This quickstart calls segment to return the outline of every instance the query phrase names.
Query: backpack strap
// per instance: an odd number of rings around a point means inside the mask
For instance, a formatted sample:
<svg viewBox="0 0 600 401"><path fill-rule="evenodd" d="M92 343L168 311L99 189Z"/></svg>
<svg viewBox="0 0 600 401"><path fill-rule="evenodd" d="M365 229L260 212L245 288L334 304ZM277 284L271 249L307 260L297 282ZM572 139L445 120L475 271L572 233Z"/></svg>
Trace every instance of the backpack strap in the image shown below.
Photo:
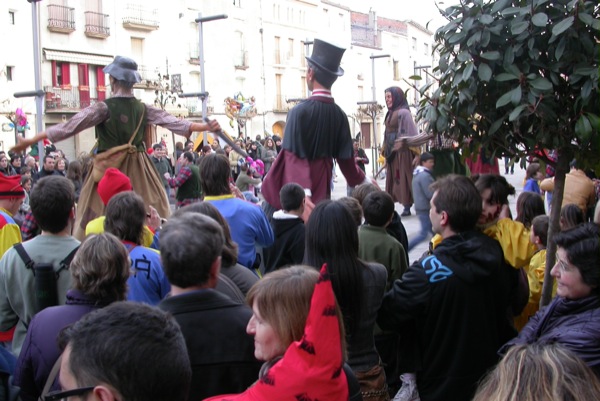
<svg viewBox="0 0 600 401"><path fill-rule="evenodd" d="M79 248L79 245L73 249L59 264L59 268L56 272L57 278L62 270L69 269L70 265L71 262L77 252Z"/></svg>
<svg viewBox="0 0 600 401"><path fill-rule="evenodd" d="M31 269L35 273L34 267L35 263L30 257L25 250L21 243L18 243L13 246L16 251L24 263L26 268ZM57 278L61 271L69 268L71 262L79 248L77 245L59 264L59 268L56 272Z"/></svg>
<svg viewBox="0 0 600 401"><path fill-rule="evenodd" d="M13 246L13 247L16 251L24 263L26 268L30 269L35 272L33 268L34 264L35 264L25 250L22 244L23 243L18 243Z"/></svg>

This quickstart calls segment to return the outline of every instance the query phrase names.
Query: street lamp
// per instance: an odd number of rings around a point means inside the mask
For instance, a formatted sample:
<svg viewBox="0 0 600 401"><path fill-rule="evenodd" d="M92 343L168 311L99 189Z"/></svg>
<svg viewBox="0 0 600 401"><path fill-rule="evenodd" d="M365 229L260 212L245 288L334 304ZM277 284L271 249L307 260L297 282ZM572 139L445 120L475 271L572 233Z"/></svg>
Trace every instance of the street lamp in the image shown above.
<svg viewBox="0 0 600 401"><path fill-rule="evenodd" d="M205 88L204 54L203 43L203 23L228 18L225 14L202 17L202 13L198 13L198 17L195 21L199 26L199 54L201 86L201 94L204 94L204 96L200 95L202 103L202 120L205 121L207 114L207 98ZM203 137L203 146L207 145L207 134L204 130Z"/></svg>
<svg viewBox="0 0 600 401"><path fill-rule="evenodd" d="M305 49L305 57L310 57L310 46L314 44L314 41L307 39L306 39L304 43ZM308 93L309 98L312 94L312 91L309 90ZM305 59L304 62L306 62Z"/></svg>
<svg viewBox="0 0 600 401"><path fill-rule="evenodd" d="M376 55L371 54L370 58L372 62L372 103L377 104L376 97L375 69L375 59L382 58L389 58L390 54ZM377 159L379 145L378 134L378 125L376 121L376 117L377 113L373 113L373 123L374 137L375 147L371 146L372 152L372 160L376 161ZM371 165L375 168L376 164L375 162Z"/></svg>
<svg viewBox="0 0 600 401"><path fill-rule="evenodd" d="M412 75L416 76L418 70L431 68L431 65L426 65L418 66L416 65L416 61L414 61L414 74ZM417 107L418 101L417 88L416 90L417 85L416 84L416 79L415 82L415 107Z"/></svg>
<svg viewBox="0 0 600 401"><path fill-rule="evenodd" d="M40 51L39 32L38 11L37 2L42 0L28 0L32 5L32 19L34 63L34 73L35 91L31 91L16 93L13 95L16 97L35 97L36 111L36 134L42 132L43 102L45 94L41 87L41 70ZM43 144L43 139L38 144L38 156L40 160L42 160Z"/></svg>

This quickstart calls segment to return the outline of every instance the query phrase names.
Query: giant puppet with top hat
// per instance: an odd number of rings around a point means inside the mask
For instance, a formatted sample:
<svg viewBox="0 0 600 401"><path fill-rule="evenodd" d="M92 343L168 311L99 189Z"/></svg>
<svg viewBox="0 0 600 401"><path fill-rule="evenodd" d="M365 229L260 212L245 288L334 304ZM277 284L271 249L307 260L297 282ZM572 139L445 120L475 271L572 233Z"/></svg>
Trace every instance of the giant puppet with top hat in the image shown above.
<svg viewBox="0 0 600 401"><path fill-rule="evenodd" d="M306 75L307 87L312 93L310 97L297 105L288 113L281 150L262 184L261 191L267 202L262 204L268 216L275 210L280 209L279 192L282 186L290 182L296 182L304 188L307 194L307 204L316 203L331 196L331 184L334 158L336 160L350 187L369 181L354 161L352 138L347 115L334 101L331 91L332 84L345 73L340 65L345 49L319 39L315 39L311 56L307 58L309 68Z"/></svg>
<svg viewBox="0 0 600 401"><path fill-rule="evenodd" d="M80 240L85 237L85 229L88 222L104 214L105 206L97 192L97 184L108 167L117 168L131 179L133 190L143 198L147 207L153 206L163 218L170 215L169 203L161 179L145 151L143 140L146 124L159 125L187 138L194 132L209 130L220 134L220 125L215 121L201 123L181 120L161 109L143 103L133 96L133 86L141 81L136 61L126 57L116 56L113 62L102 70L108 75L112 91L111 98L95 103L75 115L67 122L53 126L31 138L21 139L12 150L18 152L24 151L28 146L47 138L53 142L57 142L73 136L86 129L95 127L97 143L92 153L94 160L93 167L86 177L79 199L74 235Z"/></svg>

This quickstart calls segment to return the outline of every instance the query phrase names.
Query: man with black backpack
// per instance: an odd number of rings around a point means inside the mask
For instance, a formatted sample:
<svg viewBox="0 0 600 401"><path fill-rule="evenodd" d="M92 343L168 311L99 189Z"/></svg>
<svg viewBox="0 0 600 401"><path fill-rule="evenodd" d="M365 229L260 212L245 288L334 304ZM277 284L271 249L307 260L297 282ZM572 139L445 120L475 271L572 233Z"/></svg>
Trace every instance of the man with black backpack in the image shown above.
<svg viewBox="0 0 600 401"><path fill-rule="evenodd" d="M66 270L80 242L70 235L75 216L75 198L73 185L67 178L60 176L50 176L40 179L32 191L30 197L30 204L33 215L42 231L40 235L22 244L21 255L15 247L8 249L0 261L0 330L7 330L16 325L12 348L13 354L18 355L27 332L27 328L33 316L42 308L55 304L65 304L67 291L71 284L71 277Z"/></svg>

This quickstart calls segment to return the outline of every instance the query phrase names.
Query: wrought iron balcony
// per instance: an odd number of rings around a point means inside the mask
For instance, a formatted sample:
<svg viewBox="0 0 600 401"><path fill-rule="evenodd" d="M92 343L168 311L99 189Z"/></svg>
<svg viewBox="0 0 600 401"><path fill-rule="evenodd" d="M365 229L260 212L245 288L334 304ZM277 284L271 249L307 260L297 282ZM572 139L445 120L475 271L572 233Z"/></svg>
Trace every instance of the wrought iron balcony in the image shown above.
<svg viewBox="0 0 600 401"><path fill-rule="evenodd" d="M274 98L273 112L278 112L287 113L291 107L291 105L289 104L285 95L276 95Z"/></svg>
<svg viewBox="0 0 600 401"><path fill-rule="evenodd" d="M246 70L249 66L249 55L248 51L239 51L238 54L234 55L234 65L236 69L241 69Z"/></svg>
<svg viewBox="0 0 600 401"><path fill-rule="evenodd" d="M200 99L194 98L188 98L183 101L183 106L187 108L190 117L195 117L202 116L202 103ZM214 114L214 107L210 103L210 95L207 101L207 116Z"/></svg>
<svg viewBox="0 0 600 401"><path fill-rule="evenodd" d="M77 86L73 86L70 88L49 87L44 88L46 93L45 106L47 113L63 113L70 112L75 113L89 106L98 102L98 97L91 97L88 99L81 99L82 95L80 90L81 88ZM89 93L89 87L85 92ZM106 95L108 98L109 94Z"/></svg>
<svg viewBox="0 0 600 401"><path fill-rule="evenodd" d="M157 9L149 9L143 6L135 4L127 4L127 5L124 11L123 23L123 27L137 30L150 31L155 30L159 28L159 22L157 16Z"/></svg>
<svg viewBox="0 0 600 401"><path fill-rule="evenodd" d="M70 33L75 31L75 18L74 14L75 8L51 4L48 7L48 29L53 32L66 33Z"/></svg>
<svg viewBox="0 0 600 401"><path fill-rule="evenodd" d="M189 46L189 57L188 59L189 63L194 64L199 64L199 45L196 41L195 43L191 43Z"/></svg>
<svg viewBox="0 0 600 401"><path fill-rule="evenodd" d="M154 66L146 65L138 65L138 71L140 75L142 80L142 85L145 81L146 86L155 86L160 79L160 73L158 68Z"/></svg>
<svg viewBox="0 0 600 401"><path fill-rule="evenodd" d="M86 36L90 37L103 38L107 38L110 34L109 19L109 15L95 12L87 11L85 14L85 32Z"/></svg>

